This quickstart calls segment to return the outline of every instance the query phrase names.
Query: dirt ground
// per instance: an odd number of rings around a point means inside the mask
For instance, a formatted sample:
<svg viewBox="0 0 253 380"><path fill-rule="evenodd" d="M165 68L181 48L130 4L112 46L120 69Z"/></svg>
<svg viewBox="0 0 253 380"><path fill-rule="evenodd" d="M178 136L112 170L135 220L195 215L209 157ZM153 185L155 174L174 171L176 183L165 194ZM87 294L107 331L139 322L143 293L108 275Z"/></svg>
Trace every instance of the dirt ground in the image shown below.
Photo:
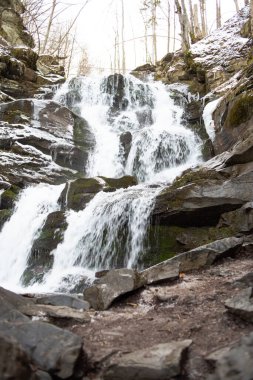
<svg viewBox="0 0 253 380"><path fill-rule="evenodd" d="M227 258L208 269L185 274L177 281L160 284L156 286L149 286L116 302L108 311L96 312L91 313L92 317L91 323L83 325L77 325L69 327L73 332L83 337L85 351L88 353L91 369L86 379L100 379L100 375L105 367L117 356L131 351L174 340L191 339L193 343L190 348L181 379L198 380L206 379L208 374L212 372L212 368L204 359L209 353L232 343L253 330L253 324L248 323L228 313L224 305L224 301L239 292L242 287L235 281L253 270L253 255L247 253L233 259Z"/></svg>

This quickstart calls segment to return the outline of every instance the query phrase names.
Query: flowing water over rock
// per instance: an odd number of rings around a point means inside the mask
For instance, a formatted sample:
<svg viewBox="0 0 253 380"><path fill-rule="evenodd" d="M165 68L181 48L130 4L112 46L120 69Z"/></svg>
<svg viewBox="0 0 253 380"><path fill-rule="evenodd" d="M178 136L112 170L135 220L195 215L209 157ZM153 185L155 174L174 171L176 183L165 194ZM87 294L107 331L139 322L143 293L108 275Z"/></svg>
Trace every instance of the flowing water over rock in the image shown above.
<svg viewBox="0 0 253 380"><path fill-rule="evenodd" d="M169 183L186 168L196 165L201 158L200 149L201 143L191 130L184 127L182 122L183 108L175 103L173 92L160 83L144 83L130 76L125 77L116 74L108 77L98 78L76 78L63 85L56 95L54 100L66 105L86 119L95 137L96 143L95 149L90 151L88 163L86 169L87 177L105 176L115 178L125 175L133 175L138 179L139 185L111 192L99 191L83 211L67 211L66 218L68 226L64 234L64 239L53 252L54 262L51 271L45 274L42 283L33 283L33 288L40 291L73 290L78 282L92 277L95 270L106 269L114 267L142 267L146 249L145 242L150 214L154 205L155 199L165 184ZM47 215L58 208L57 201L60 194L59 187L55 188L46 186L43 199L45 203L42 212L38 196L37 202L33 207L33 216L22 224L23 248L18 249L18 245L9 247L10 241L16 241L13 235L20 233L15 217L27 212L25 206L25 199L29 196L29 192L36 193L36 187L24 190L13 217L6 224L0 235L1 247L6 247L0 259L4 261L5 253L8 258L9 267L13 267L14 262L22 262L8 279L8 288L19 285L30 252L33 240L37 237ZM5 284L7 271L5 263L0 271L0 285ZM12 230L12 234L9 238L8 230ZM37 192L43 192L41 186ZM28 226L32 223L32 229Z"/></svg>

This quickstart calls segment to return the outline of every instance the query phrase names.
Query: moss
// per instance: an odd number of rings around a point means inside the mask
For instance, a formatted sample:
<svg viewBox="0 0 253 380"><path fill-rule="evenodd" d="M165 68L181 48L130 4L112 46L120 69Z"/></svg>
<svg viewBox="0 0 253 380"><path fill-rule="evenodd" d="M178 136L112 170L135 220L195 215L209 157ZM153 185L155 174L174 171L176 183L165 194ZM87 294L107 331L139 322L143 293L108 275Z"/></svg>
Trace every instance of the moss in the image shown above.
<svg viewBox="0 0 253 380"><path fill-rule="evenodd" d="M5 222L11 217L12 213L13 212L9 209L2 209L4 210L0 210L0 230L1 230Z"/></svg>
<svg viewBox="0 0 253 380"><path fill-rule="evenodd" d="M249 93L245 93L241 95L235 100L235 101L229 111L225 122L225 127L230 128L235 128L248 121L253 115L253 94Z"/></svg>
<svg viewBox="0 0 253 380"><path fill-rule="evenodd" d="M16 201L18 197L19 191L20 193L20 188L14 185L9 188L10 189L5 190L1 196L1 209L11 209Z"/></svg>
<svg viewBox="0 0 253 380"><path fill-rule="evenodd" d="M219 180L222 176L214 170L207 170L203 169L195 170L187 169L181 176L176 178L172 184L170 188L175 189L191 184L200 184L206 181L207 180Z"/></svg>

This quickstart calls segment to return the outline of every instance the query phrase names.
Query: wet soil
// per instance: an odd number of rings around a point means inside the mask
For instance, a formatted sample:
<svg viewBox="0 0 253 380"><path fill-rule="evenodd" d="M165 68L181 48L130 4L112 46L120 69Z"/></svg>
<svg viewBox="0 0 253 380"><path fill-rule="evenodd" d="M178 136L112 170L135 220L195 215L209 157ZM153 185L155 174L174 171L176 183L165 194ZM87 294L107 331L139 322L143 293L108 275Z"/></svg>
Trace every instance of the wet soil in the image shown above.
<svg viewBox="0 0 253 380"><path fill-rule="evenodd" d="M242 336L253 331L253 324L248 323L228 313L224 305L225 300L231 297L240 291L243 286L235 281L253 270L253 254L247 253L233 259L228 258L205 270L182 274L179 280L165 283L154 286L149 286L117 301L108 311L96 312L91 313L92 319L90 324L69 326L70 330L83 337L85 351L89 354L90 370L86 379L100 379L104 369L118 356L124 353L148 347L155 344L168 342L175 340L192 339L192 344L180 379L199 380L206 379L208 375L213 370L210 364L205 360L206 356L212 352L236 342Z"/></svg>

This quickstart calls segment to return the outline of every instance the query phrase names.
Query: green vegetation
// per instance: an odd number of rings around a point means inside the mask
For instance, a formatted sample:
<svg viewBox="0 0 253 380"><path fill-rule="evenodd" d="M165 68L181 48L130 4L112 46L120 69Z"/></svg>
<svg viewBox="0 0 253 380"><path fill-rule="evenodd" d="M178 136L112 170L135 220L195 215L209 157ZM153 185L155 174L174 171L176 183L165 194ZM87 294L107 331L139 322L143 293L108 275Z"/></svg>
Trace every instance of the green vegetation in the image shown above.
<svg viewBox="0 0 253 380"><path fill-rule="evenodd" d="M229 110L225 125L229 128L235 128L248 121L253 115L253 94L249 93L245 94L243 94L238 97L233 104L230 110Z"/></svg>

